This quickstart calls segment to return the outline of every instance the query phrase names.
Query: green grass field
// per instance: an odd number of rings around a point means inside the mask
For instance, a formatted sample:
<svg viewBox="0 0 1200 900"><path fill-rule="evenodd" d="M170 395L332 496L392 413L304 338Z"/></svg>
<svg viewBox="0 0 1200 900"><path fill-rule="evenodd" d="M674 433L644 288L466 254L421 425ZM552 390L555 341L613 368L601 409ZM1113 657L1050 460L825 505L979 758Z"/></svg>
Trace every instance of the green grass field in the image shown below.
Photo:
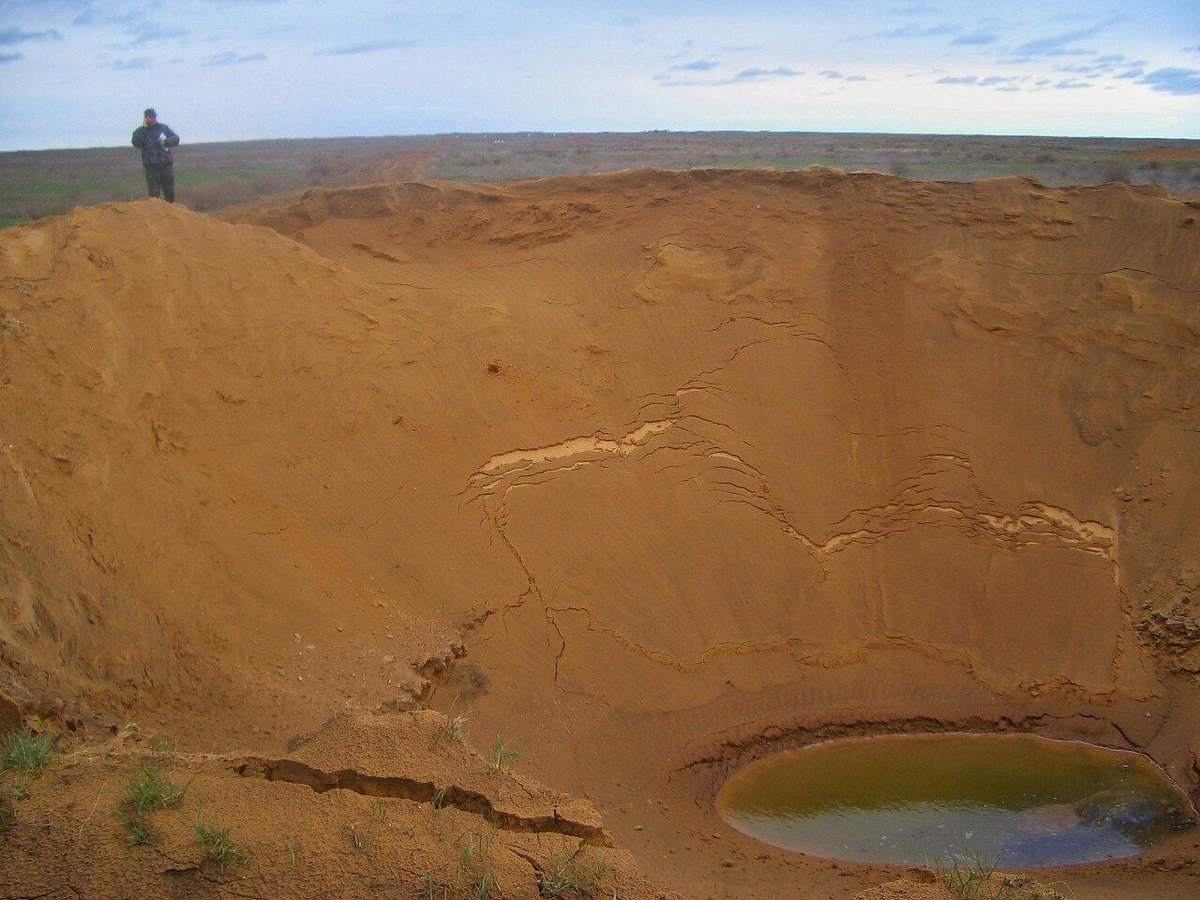
<svg viewBox="0 0 1200 900"><path fill-rule="evenodd" d="M818 165L882 171L916 179L965 181L1008 175L1029 175L1050 186L1118 181L1161 185L1180 197L1200 198L1200 141L1165 141L1145 139L722 132L647 132L634 134L508 134L258 141L183 145L176 151L178 200L197 210L214 210L280 193L318 186L385 180L442 179L457 181L498 181L649 166L666 168L770 166L786 170ZM0 154L0 227L67 211L76 205L135 199L145 193L138 152L129 146L78 150L25 151Z"/></svg>

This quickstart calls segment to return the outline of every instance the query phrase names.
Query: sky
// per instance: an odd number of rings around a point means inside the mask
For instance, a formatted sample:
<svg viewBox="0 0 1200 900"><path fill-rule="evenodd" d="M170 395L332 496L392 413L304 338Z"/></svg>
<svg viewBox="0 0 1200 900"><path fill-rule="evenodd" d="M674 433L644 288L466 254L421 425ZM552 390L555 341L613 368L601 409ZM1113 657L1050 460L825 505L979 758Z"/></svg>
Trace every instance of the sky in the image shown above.
<svg viewBox="0 0 1200 900"><path fill-rule="evenodd" d="M188 142L290 137L536 131L754 130L1158 137L1200 139L1200 0L1126 0L1118 5L1077 0L853 0L474 0L137 0L0 0L0 150L124 145L149 105Z"/></svg>

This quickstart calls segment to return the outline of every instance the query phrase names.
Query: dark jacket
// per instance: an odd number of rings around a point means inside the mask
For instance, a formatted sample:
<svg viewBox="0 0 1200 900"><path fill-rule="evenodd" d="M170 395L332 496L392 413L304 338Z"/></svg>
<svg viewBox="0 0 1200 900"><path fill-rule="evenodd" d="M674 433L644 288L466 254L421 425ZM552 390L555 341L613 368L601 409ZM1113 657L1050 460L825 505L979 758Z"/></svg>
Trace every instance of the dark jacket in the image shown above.
<svg viewBox="0 0 1200 900"><path fill-rule="evenodd" d="M140 126L133 133L131 141L132 145L140 149L143 166L148 167L174 165L170 150L181 142L172 128L160 122L150 126ZM160 134L163 138L160 142Z"/></svg>

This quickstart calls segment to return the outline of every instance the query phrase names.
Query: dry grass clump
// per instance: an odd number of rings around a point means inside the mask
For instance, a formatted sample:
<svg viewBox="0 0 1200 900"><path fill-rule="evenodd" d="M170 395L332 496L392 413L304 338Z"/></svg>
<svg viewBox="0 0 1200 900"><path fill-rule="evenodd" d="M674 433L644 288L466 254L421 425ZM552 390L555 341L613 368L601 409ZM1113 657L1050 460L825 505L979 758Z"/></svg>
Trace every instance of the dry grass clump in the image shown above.
<svg viewBox="0 0 1200 900"><path fill-rule="evenodd" d="M931 866L935 881L951 896L960 900L1073 900L1073 896L1065 886L1060 884L1048 885L1037 882L1027 875L997 873L997 863L974 856L953 856L939 859Z"/></svg>
<svg viewBox="0 0 1200 900"><path fill-rule="evenodd" d="M552 853L546 866L537 876L537 885L539 896L555 898L586 897L591 895L607 868L603 861L593 862L587 857L585 847L581 846L571 853Z"/></svg>

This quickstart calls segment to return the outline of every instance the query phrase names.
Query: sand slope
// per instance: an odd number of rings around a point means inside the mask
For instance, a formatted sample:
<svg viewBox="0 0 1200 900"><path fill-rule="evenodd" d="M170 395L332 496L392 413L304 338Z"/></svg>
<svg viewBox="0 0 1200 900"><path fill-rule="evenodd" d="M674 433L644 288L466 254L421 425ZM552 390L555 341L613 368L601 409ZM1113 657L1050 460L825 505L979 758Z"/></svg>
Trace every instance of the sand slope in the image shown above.
<svg viewBox="0 0 1200 900"><path fill-rule="evenodd" d="M1054 191L1020 179L944 185L812 169L800 173L640 171L495 186L389 185L311 192L288 206L241 211L232 225L153 201L97 207L0 234L0 641L5 681L19 701L85 730L137 717L199 749L274 748L341 708L427 698L472 713L468 730L483 747L500 732L538 779L596 801L615 838L672 887L699 895L763 896L764 885L809 880L817 897L879 882L866 866L839 870L743 841L714 818L709 799L725 772L755 755L827 734L910 728L1026 728L1149 750L1193 795L1200 784L1192 604L1200 574L1197 473L1200 469L1200 208L1124 185Z"/></svg>

